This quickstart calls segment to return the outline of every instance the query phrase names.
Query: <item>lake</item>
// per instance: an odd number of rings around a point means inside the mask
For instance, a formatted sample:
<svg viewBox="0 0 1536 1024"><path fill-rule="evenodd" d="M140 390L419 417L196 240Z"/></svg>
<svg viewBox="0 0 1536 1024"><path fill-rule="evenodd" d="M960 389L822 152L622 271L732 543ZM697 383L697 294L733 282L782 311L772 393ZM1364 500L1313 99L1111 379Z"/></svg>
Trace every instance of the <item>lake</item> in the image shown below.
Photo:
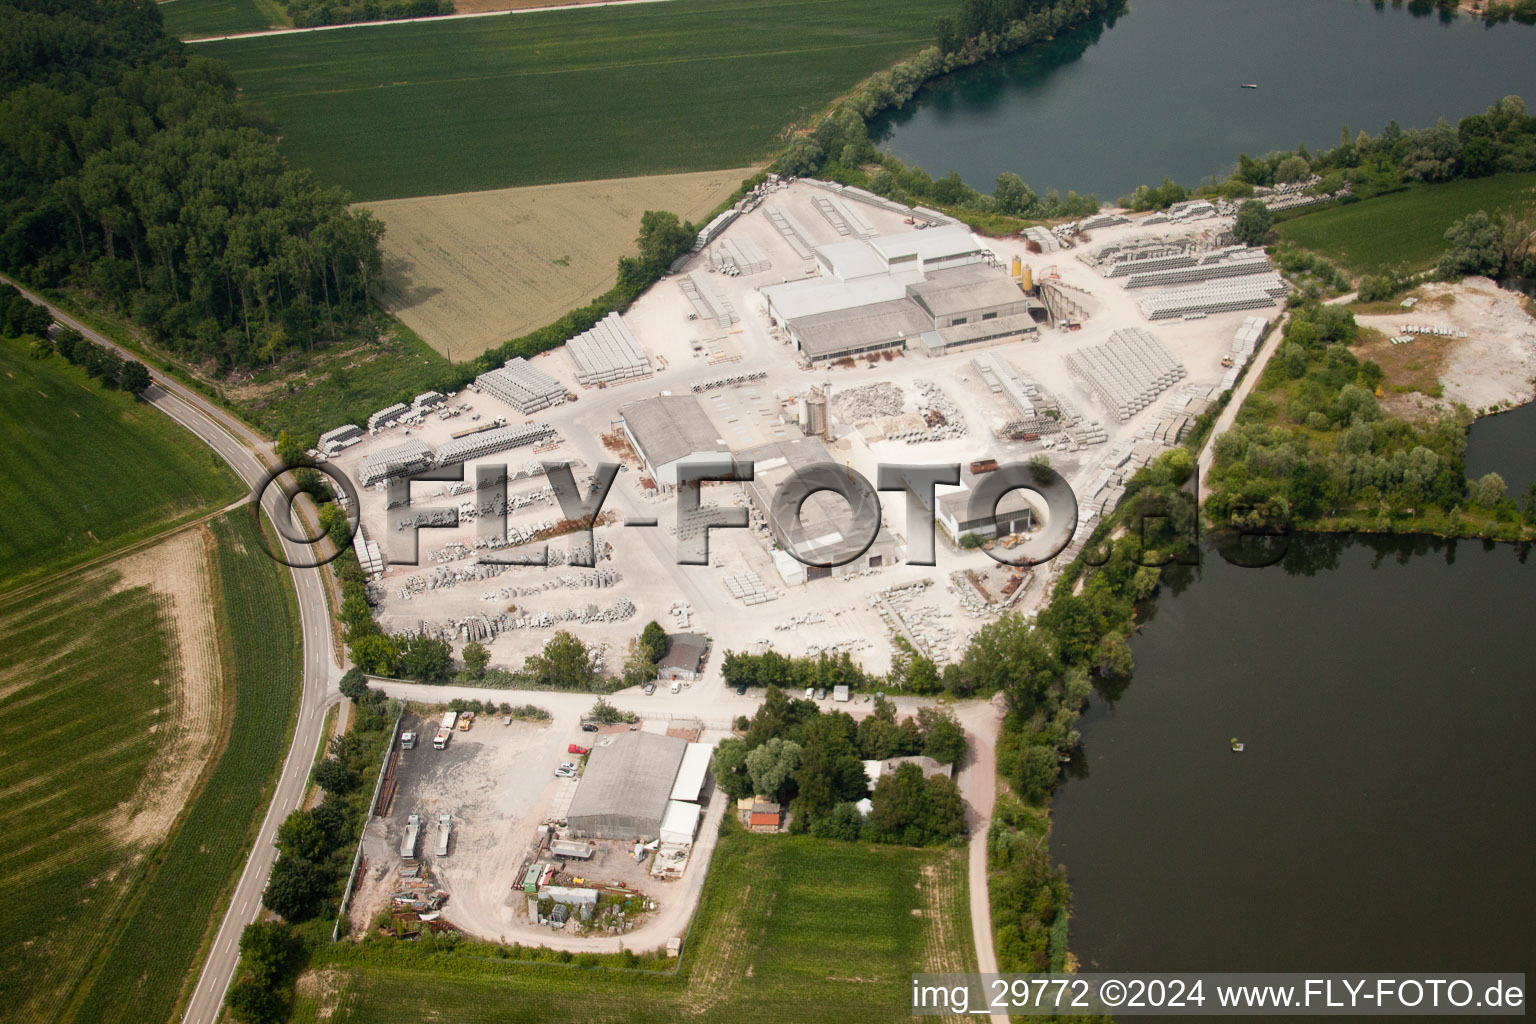
<svg viewBox="0 0 1536 1024"><path fill-rule="evenodd" d="M1164 587L1152 619L1132 644L1136 676L1113 704L1097 697L1083 719L1080 764L1055 797L1052 856L1067 867L1075 898L1070 945L1087 970L1146 971L1460 970L1536 972L1536 876L1530 862L1536 843L1536 691L1535 566L1514 546L1407 538L1294 537L1285 568L1241 569L1207 550L1197 578L1177 594ZM1247 744L1241 755L1229 750L1232 736Z"/></svg>
<svg viewBox="0 0 1536 1024"><path fill-rule="evenodd" d="M988 193L1001 171L1014 171L1039 192L1052 188L1096 194L1105 203L1168 175L1187 186L1231 172L1241 151L1257 156L1303 143L1316 150L1337 144L1342 126L1377 134L1392 119L1407 127L1426 127L1443 117L1453 123L1512 93L1536 106L1536 29L1513 22L1488 27L1465 16L1451 20L1348 0L1156 0L1136 0L1122 16L1089 24L1020 53L952 74L927 86L906 108L883 115L871 128L883 148L939 177L956 169L969 184Z"/></svg>

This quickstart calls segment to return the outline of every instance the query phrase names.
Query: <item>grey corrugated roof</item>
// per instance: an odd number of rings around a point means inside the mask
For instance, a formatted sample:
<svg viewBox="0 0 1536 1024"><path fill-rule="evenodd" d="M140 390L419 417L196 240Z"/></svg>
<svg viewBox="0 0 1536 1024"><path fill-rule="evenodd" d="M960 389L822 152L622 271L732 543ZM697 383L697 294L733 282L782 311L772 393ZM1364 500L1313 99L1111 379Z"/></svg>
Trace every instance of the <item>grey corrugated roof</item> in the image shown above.
<svg viewBox="0 0 1536 1024"><path fill-rule="evenodd" d="M705 414L697 399L691 396L659 396L622 406L619 411L631 434L640 446L643 454L654 468L694 453L729 453L729 447Z"/></svg>
<svg viewBox="0 0 1536 1024"><path fill-rule="evenodd" d="M789 325L800 342L802 350L813 359L902 339L916 340L923 332L932 328L932 321L917 304L907 297L879 302L848 309L816 314L790 320Z"/></svg>
<svg viewBox="0 0 1536 1024"><path fill-rule="evenodd" d="M650 832L659 826L665 812L675 778L688 744L679 737L634 731L603 739L593 750L567 814L567 819L573 828L580 829L590 824L605 824L608 818L653 820Z"/></svg>
<svg viewBox="0 0 1536 1024"><path fill-rule="evenodd" d="M980 308L1026 302L1026 296L1010 277L982 264L930 271L924 280L907 285L907 292L936 317Z"/></svg>

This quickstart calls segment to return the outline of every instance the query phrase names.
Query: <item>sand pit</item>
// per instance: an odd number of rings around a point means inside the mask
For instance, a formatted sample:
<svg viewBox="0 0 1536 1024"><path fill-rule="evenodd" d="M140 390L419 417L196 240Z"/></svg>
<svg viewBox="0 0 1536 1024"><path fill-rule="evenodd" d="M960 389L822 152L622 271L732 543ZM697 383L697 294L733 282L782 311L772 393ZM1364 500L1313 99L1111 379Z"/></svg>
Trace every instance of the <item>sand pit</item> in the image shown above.
<svg viewBox="0 0 1536 1024"><path fill-rule="evenodd" d="M1378 360L1393 381L1395 365L1402 364L1405 378L1418 370L1437 376L1443 392L1438 402L1430 402L1420 394L1404 394L1384 403L1391 413L1410 416L1460 403L1479 415L1522 404L1536 398L1536 321L1525 311L1522 296L1500 288L1486 277L1470 277L1458 284L1428 284L1410 293L1420 299L1413 308L1386 314L1357 316L1360 325L1378 330L1385 338L1357 348L1357 356ZM1399 334L1404 325L1430 325L1467 333L1467 338L1414 334L1411 342L1395 346L1385 339Z"/></svg>
<svg viewBox="0 0 1536 1024"><path fill-rule="evenodd" d="M668 210L698 224L755 169L739 169L571 183L375 202L366 205L387 226L383 242L384 271L378 293L379 302L439 351L459 362L555 319L606 291L615 282L617 257L634 253L641 215L648 209Z"/></svg>

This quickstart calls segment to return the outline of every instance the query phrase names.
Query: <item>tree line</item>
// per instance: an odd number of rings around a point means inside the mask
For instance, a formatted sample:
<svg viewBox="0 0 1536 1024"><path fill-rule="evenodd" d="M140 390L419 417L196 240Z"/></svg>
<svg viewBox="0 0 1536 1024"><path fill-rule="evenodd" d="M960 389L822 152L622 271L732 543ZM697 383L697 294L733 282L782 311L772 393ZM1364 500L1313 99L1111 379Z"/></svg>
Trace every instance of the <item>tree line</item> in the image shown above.
<svg viewBox="0 0 1536 1024"><path fill-rule="evenodd" d="M235 86L223 64L193 55L162 31L160 13L151 0L103 4L82 0L8 0L0 5L0 246L0 265L42 287L80 287L123 313L173 350L226 368L273 361L292 348L322 346L367 320L369 283L381 266L378 243L382 228L366 211L349 211L345 192L320 186L308 171L290 168L273 141L250 124L237 102Z"/></svg>
<svg viewBox="0 0 1536 1024"><path fill-rule="evenodd" d="M33 358L47 359L56 353L80 368L107 389L120 389L136 396L141 395L151 383L148 369L139 361L123 359L115 350L93 343L73 328L61 327L50 337L54 319L46 306L31 302L12 285L0 283L0 333L13 338L32 337L30 353Z"/></svg>
<svg viewBox="0 0 1536 1024"><path fill-rule="evenodd" d="M927 776L915 763L904 763L892 772L882 773L872 792L863 762L923 754L944 765L955 766L963 759L967 747L963 730L950 712L935 707L920 708L917 715L898 720L894 703L877 696L871 714L858 722L845 711L823 712L815 701L793 698L776 685L770 685L754 717L737 722L745 736L723 740L716 747L711 770L719 787L734 800L757 796L789 806L791 831L826 838L920 845L941 844L957 840L965 831L964 804L949 774ZM867 797L872 805L867 817L856 804Z"/></svg>
<svg viewBox="0 0 1536 1024"><path fill-rule="evenodd" d="M453 0L354 0L285 0L284 5L295 27L308 27L396 19L447 15L455 12Z"/></svg>

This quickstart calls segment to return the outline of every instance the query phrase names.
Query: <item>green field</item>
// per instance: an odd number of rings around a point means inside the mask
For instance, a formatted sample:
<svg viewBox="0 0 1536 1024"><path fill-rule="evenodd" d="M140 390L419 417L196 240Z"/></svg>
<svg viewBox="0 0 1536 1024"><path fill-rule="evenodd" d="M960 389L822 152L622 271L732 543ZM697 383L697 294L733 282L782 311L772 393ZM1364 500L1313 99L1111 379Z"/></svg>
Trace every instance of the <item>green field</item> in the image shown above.
<svg viewBox="0 0 1536 1024"><path fill-rule="evenodd" d="M1395 269L1417 271L1432 266L1446 247L1444 233L1454 222L1479 209L1490 213L1536 197L1536 173L1520 173L1457 181L1438 185L1416 185L1407 190L1345 206L1332 207L1284 221L1275 227L1281 240L1314 251L1357 274L1376 274Z"/></svg>
<svg viewBox="0 0 1536 1024"><path fill-rule="evenodd" d="M300 980L295 1024L437 1020L450 1024L556 1020L657 1022L663 1020L837 1022L910 1020L910 974L922 970L975 971L967 897L965 852L878 847L799 837L751 835L733 825L720 839L679 974L673 976L438 954L411 964L370 944L322 948L312 972Z"/></svg>
<svg viewBox="0 0 1536 1024"><path fill-rule="evenodd" d="M246 99L275 118L286 155L364 200L448 193L557 182L739 167L773 155L787 126L805 120L866 76L933 42L934 19L955 9L954 0L674 0L664 3L365 28L206 44L197 51L228 62Z"/></svg>
<svg viewBox="0 0 1536 1024"><path fill-rule="evenodd" d="M0 923L10 940L9 954L0 965L0 999L7 1021L170 1021L247 853L287 746L299 687L298 622L285 570L259 552L252 519L243 510L213 521L216 618L225 669L221 699L228 732L197 793L168 837L151 848L122 842L119 815L162 752L155 726L180 710L167 699L175 647L166 604L142 586L104 595L117 578L107 569L0 602L0 687L8 712L0 722L0 822L10 840L0 854Z"/></svg>
<svg viewBox="0 0 1536 1024"><path fill-rule="evenodd" d="M214 520L216 591L226 690L233 699L233 720L223 750L176 833L156 857L156 872L138 895L134 914L124 923L113 952L79 1006L78 1021L169 1021L185 988L189 991L200 946L213 935L259 824L290 741L301 681L301 646L298 614L287 570L263 554L255 522L247 509Z"/></svg>
<svg viewBox="0 0 1536 1024"><path fill-rule="evenodd" d="M181 39L197 38L265 30L279 23L261 10L255 0L171 0L158 5L167 33Z"/></svg>
<svg viewBox="0 0 1536 1024"><path fill-rule="evenodd" d="M0 1000L9 1021L55 1020L99 949L99 930L123 910L125 899L147 868L143 858L119 845L111 823L117 806L131 800L158 746L149 729L166 706L166 688L156 683L167 672L170 650L163 610L151 591L141 587L105 595L117 578L103 573L89 580L69 579L32 594L0 600L0 687L7 713L0 720L0 825L8 839L0 853L0 928L7 936L8 955L0 959Z"/></svg>
<svg viewBox="0 0 1536 1024"><path fill-rule="evenodd" d="M32 359L22 342L0 340L0 448L6 452L6 469L0 480L0 580L8 585L20 577L88 558L236 499L244 490L227 467L168 417L130 395L105 389L57 355L44 360Z"/></svg>

